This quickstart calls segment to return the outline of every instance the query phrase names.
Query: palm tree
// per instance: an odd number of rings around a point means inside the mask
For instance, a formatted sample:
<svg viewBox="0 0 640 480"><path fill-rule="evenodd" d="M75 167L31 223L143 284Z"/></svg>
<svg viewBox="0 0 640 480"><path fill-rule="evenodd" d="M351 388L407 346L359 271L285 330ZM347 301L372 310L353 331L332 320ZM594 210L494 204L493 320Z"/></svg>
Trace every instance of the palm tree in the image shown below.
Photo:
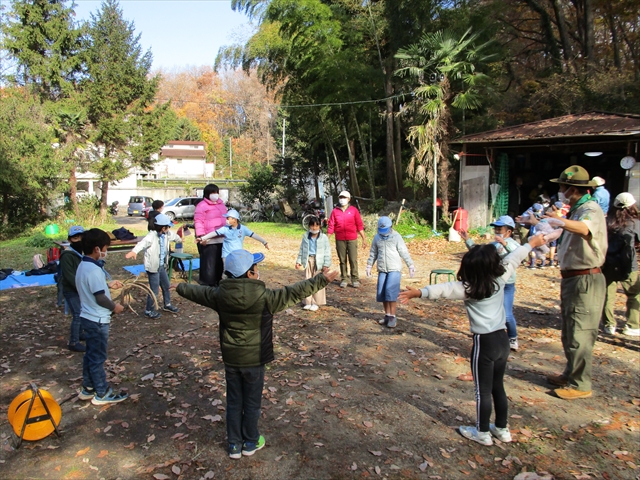
<svg viewBox="0 0 640 480"><path fill-rule="evenodd" d="M407 77L418 85L412 91L415 101L411 110L417 113L418 124L410 127L407 139L413 147L413 153L407 170L409 175L419 182L434 186L434 230L435 220L436 185L439 179L439 191L442 198L443 215L448 218L448 192L449 186L448 143L454 131L451 116L451 108L467 110L477 109L481 104L481 90L488 86L489 77L477 71L477 67L485 63L494 56L482 53L490 43L485 43L477 47L473 44L479 37L469 29L459 39L451 33L441 31L425 34L419 42L399 51L396 56L402 67L394 73ZM453 85L462 87L457 90Z"/></svg>

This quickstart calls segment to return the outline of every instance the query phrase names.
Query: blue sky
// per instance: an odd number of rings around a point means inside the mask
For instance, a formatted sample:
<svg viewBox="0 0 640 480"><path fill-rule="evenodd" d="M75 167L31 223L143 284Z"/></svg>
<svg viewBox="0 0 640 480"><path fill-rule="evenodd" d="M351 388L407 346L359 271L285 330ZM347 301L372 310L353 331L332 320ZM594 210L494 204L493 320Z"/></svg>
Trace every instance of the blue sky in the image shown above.
<svg viewBox="0 0 640 480"><path fill-rule="evenodd" d="M251 33L251 26L247 17L243 14L232 11L229 0L120 0L120 6L126 20L134 22L137 33L141 34L140 41L145 51L150 48L153 54L153 68L166 70L181 69L187 66L213 65L220 46L246 41ZM76 0L76 18L89 20L91 13L97 13L102 3L98 0Z"/></svg>

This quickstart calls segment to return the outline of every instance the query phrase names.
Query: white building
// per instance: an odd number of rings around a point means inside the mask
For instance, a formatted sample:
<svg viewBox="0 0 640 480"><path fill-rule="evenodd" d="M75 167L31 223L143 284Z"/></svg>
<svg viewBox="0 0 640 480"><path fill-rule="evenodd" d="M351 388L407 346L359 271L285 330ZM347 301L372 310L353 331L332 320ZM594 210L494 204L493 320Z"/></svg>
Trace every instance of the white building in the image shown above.
<svg viewBox="0 0 640 480"><path fill-rule="evenodd" d="M131 168L127 177L120 181L109 184L107 204L117 201L122 205L126 204L131 195L145 195L155 199L165 200L189 194L184 188L164 187L156 182L142 187L138 185L141 180L144 185L144 180L184 180L195 185L203 187L213 178L214 164L206 164L206 142L188 141L170 141L167 145L163 146L160 154L153 154L152 159L156 161L151 171L147 171L136 168ZM79 196L92 194L98 197L101 195L100 188L101 183L99 177L91 172L77 172L77 188Z"/></svg>

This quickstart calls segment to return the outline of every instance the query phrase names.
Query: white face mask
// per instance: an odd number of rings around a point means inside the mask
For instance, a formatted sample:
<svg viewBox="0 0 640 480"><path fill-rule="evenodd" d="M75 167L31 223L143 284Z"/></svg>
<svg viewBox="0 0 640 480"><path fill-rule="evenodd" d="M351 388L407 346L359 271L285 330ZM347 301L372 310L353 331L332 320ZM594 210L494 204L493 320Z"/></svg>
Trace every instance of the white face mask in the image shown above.
<svg viewBox="0 0 640 480"><path fill-rule="evenodd" d="M216 193L212 194L209 197L211 201L216 202L219 198L219 194L214 194Z"/></svg>
<svg viewBox="0 0 640 480"><path fill-rule="evenodd" d="M342 206L346 206L348 203L348 199L344 198L339 198L339 204Z"/></svg>
<svg viewBox="0 0 640 480"><path fill-rule="evenodd" d="M313 234L311 235L315 235L319 234L320 230L309 230L309 233Z"/></svg>
<svg viewBox="0 0 640 480"><path fill-rule="evenodd" d="M107 252L105 251L100 251L100 255L99 259L101 260L105 260L107 257Z"/></svg>
<svg viewBox="0 0 640 480"><path fill-rule="evenodd" d="M558 200L562 202L564 204L570 204L569 199L565 194L564 192L560 192L559 190L558 195Z"/></svg>
<svg viewBox="0 0 640 480"><path fill-rule="evenodd" d="M501 238L505 238L504 235L505 234L499 233L495 233L495 236Z"/></svg>

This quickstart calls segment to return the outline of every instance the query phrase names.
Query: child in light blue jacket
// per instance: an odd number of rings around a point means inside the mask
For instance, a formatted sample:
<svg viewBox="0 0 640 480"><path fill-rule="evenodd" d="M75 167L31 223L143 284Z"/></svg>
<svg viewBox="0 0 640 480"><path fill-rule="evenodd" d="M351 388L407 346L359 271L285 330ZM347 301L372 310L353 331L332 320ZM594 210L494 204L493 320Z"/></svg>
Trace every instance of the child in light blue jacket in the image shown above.
<svg viewBox="0 0 640 480"><path fill-rule="evenodd" d="M402 236L392 229L392 222L389 217L384 216L379 219L378 226L378 232L373 239L367 264L366 271L367 276L370 277L373 264L377 262L378 276L376 301L383 303L385 317L378 322L382 325L386 325L389 329L397 326L396 311L397 298L400 291L400 284L403 259L409 268L410 276L413 277L415 273L415 267Z"/></svg>
<svg viewBox="0 0 640 480"><path fill-rule="evenodd" d="M295 266L296 269L305 268L305 278L310 279L320 272L325 273L331 265L331 251L328 236L322 232L320 219L317 217L312 217L309 221L309 230L303 235L299 252ZM319 306L326 305L326 289L323 289L304 299L303 302L305 310L314 311L318 310Z"/></svg>

